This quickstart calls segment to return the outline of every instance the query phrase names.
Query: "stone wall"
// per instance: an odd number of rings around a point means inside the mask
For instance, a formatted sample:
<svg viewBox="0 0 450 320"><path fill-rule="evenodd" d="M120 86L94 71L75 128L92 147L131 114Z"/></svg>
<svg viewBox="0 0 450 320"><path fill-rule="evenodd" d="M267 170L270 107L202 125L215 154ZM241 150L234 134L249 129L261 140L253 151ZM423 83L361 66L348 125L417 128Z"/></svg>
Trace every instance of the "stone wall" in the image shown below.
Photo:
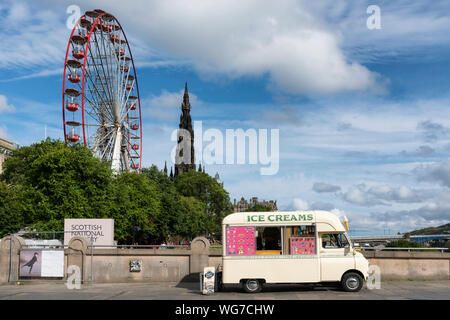
<svg viewBox="0 0 450 320"><path fill-rule="evenodd" d="M190 249L155 249L150 248L140 249L127 249L117 248L103 249L95 248L91 250L88 243L84 238L74 237L64 251L66 274L68 266L73 265L78 266L82 272L82 281L87 282L92 281L96 283L145 282L163 282L198 281L198 275L204 268L212 263L217 266L221 260L221 252L210 252L210 244L206 238L198 237L193 240ZM12 245L12 271L9 275L10 263L10 243L9 236L0 240L0 283L19 280L18 267L20 250L25 244L21 237L15 236ZM138 260L142 262L141 272L130 272L130 260Z"/></svg>
<svg viewBox="0 0 450 320"><path fill-rule="evenodd" d="M65 251L65 266L76 265L82 270L82 281L92 281L96 283L145 282L166 282L197 281L199 272L206 266L217 266L221 264L222 250L211 250L208 240L202 237L195 238L189 249L125 249L117 248L91 250L86 239L77 237L72 239ZM368 251L363 253L371 264L379 266L381 270L381 280L450 280L450 253L432 252L412 252ZM10 237L5 237L0 242L0 283L7 283L10 265ZM23 239L15 236L12 245L12 271L9 281L18 281L18 272L19 254L21 247L25 245ZM142 268L141 272L130 272L130 260L142 260Z"/></svg>
<svg viewBox="0 0 450 320"><path fill-rule="evenodd" d="M371 265L376 265L380 268L382 280L450 280L450 253L434 252L410 252L388 251L367 251L362 254L368 259Z"/></svg>

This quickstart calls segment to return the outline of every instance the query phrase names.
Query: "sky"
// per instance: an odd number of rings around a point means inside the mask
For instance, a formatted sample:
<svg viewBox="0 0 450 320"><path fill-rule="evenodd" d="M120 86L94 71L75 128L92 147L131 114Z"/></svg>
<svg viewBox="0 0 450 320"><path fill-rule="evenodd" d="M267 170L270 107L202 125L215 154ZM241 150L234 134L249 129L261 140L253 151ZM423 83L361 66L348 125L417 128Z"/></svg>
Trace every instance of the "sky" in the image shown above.
<svg viewBox="0 0 450 320"><path fill-rule="evenodd" d="M279 210L330 210L339 216L347 215L352 235L383 235L450 223L450 95L448 90L450 83L450 3L446 1L331 1L269 0L163 1L145 0L113 1L0 0L0 136L24 146L37 142L47 137L64 140L61 98L65 52L71 31L66 25L73 12L67 9L74 4L83 12L94 9L104 9L119 20L127 36L134 60L139 84L143 135L143 167L155 164L162 169L165 162L172 166L171 153L175 145L171 137L179 122L184 85L188 83L193 121L201 121L202 132L220 132L225 138L227 130L255 130L261 140L261 129L278 132L279 163L275 174L261 175L261 168L267 167L260 156L256 164L248 160L254 150L249 148L231 164L206 163L206 172L213 176L218 172L231 199L257 197L261 200L277 200ZM379 7L379 28L368 28L374 12L367 9L371 4ZM206 147L208 138L197 132L195 139ZM239 157L244 158L244 164L236 164Z"/></svg>

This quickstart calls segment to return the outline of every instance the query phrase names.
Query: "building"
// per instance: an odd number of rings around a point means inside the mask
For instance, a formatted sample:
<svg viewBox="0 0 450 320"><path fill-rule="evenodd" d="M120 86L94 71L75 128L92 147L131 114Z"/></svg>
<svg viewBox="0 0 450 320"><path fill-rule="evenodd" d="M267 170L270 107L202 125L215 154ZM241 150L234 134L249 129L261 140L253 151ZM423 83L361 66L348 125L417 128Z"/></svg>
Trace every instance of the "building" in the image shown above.
<svg viewBox="0 0 450 320"><path fill-rule="evenodd" d="M10 156L12 151L18 148L18 145L12 142L10 142L1 138L0 139L0 174L3 172L2 167L3 162Z"/></svg>
<svg viewBox="0 0 450 320"><path fill-rule="evenodd" d="M257 197L253 197L248 201L243 197L237 202L235 198L234 201L233 206L234 212L241 212L246 211L250 208L254 207L255 205L259 205L270 208L271 211L277 211L277 201L272 200L266 201L264 200L259 202Z"/></svg>
<svg viewBox="0 0 450 320"><path fill-rule="evenodd" d="M175 169L174 176L177 176L185 172L192 170L196 170L195 160L194 143L194 132L192 126L192 122L190 112L191 108L188 91L187 81L185 85L185 90L181 107L182 113L180 117L179 129L177 135L178 139L177 142L177 146L175 158Z"/></svg>

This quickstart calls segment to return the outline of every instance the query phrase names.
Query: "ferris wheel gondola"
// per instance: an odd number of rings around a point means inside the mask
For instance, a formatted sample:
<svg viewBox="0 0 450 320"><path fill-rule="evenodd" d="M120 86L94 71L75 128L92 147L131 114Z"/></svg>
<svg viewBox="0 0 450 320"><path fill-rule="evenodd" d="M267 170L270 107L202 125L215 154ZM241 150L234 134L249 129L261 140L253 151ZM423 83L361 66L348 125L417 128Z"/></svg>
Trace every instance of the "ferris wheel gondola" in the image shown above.
<svg viewBox="0 0 450 320"><path fill-rule="evenodd" d="M88 11L78 20L71 33L66 51L63 80L63 121L65 141L69 143L80 143L92 150L95 156L104 161L110 161L113 169L119 172L132 170L140 172L142 161L142 128L141 113L138 84L133 60L129 44L120 24L114 16L102 10Z"/></svg>

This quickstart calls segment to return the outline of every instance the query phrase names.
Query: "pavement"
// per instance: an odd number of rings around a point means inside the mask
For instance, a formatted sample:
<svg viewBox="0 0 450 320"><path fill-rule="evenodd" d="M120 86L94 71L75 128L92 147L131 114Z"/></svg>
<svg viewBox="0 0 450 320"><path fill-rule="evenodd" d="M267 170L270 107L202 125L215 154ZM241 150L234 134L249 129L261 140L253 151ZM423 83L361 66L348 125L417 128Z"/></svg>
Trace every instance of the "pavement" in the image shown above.
<svg viewBox="0 0 450 320"><path fill-rule="evenodd" d="M82 285L80 289L69 290L64 283L40 284L33 283L0 285L0 300L407 300L414 299L437 300L450 300L450 280L443 280L439 281L382 281L380 289L369 289L365 287L358 293L346 293L335 287L303 285L266 285L262 292L254 294L247 294L236 286L225 288L224 292L218 292L207 296L200 293L199 284L190 282L174 283L131 283L109 284L91 284Z"/></svg>

